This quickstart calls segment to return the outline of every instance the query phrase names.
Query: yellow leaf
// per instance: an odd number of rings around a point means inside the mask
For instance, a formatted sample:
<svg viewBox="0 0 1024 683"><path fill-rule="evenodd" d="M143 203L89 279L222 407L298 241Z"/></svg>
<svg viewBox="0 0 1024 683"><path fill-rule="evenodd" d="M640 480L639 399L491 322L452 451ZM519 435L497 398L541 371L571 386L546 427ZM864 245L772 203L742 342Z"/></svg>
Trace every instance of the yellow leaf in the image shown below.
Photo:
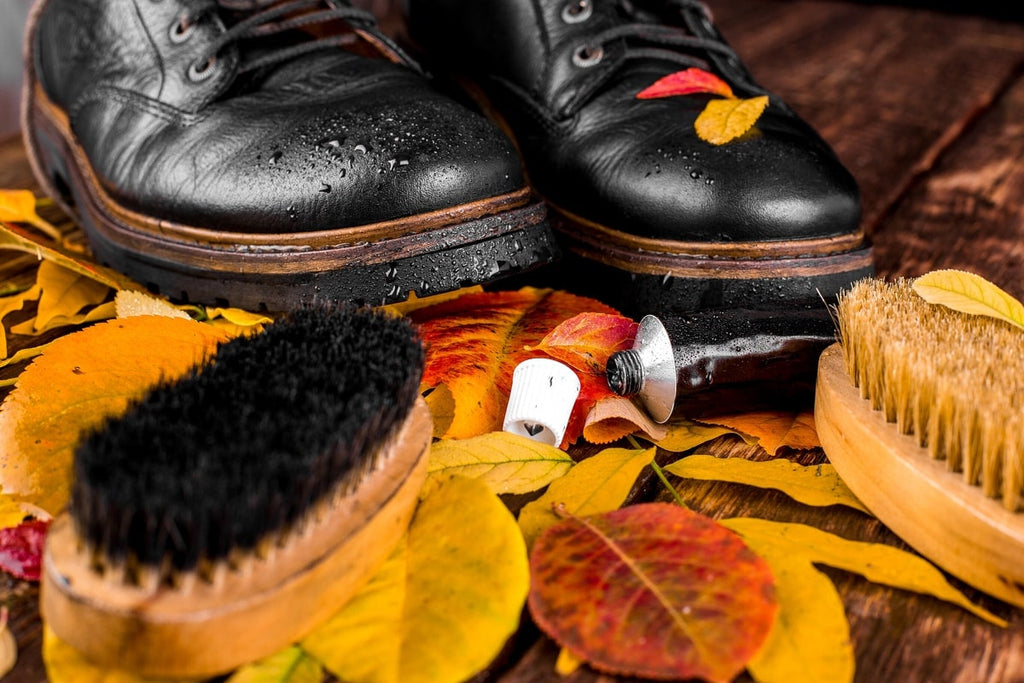
<svg viewBox="0 0 1024 683"><path fill-rule="evenodd" d="M804 450L820 446L814 422L814 417L811 411L796 412L774 411L756 411L733 415L717 416L707 419L715 424L727 427L740 433L754 437L769 455L776 455L781 447Z"/></svg>
<svg viewBox="0 0 1024 683"><path fill-rule="evenodd" d="M781 523L749 518L726 520L722 523L740 534L749 542L762 546L771 542L782 552L806 557L810 561L858 574L872 582L932 596L956 605L993 624L1005 627L1006 622L988 611L971 603L964 595L948 583L941 571L919 556L888 545L851 541L807 525Z"/></svg>
<svg viewBox="0 0 1024 683"><path fill-rule="evenodd" d="M455 398L445 382L433 388L426 387L425 400L431 412L433 423L433 437L440 439L446 434L455 418Z"/></svg>
<svg viewBox="0 0 1024 683"><path fill-rule="evenodd" d="M379 307L383 310L397 316L403 316L413 311L455 299L467 294L483 292L482 286L477 285L426 297L420 297L414 292L410 292L409 297L406 301Z"/></svg>
<svg viewBox="0 0 1024 683"><path fill-rule="evenodd" d="M147 316L102 323L52 341L20 376L17 384L0 411L0 484L7 493L55 515L64 507L69 492L71 455L82 431L96 428L105 418L122 413L130 401L137 398L160 380L178 377L211 353L227 336L213 328L193 321Z"/></svg>
<svg viewBox="0 0 1024 683"><path fill-rule="evenodd" d="M561 478L554 481L542 496L524 506L519 515L519 525L529 548L544 530L562 520L551 510L554 504L564 505L567 512L579 518L618 509L625 501L642 470L653 461L656 449L637 450L618 448L610 448L580 462Z"/></svg>
<svg viewBox="0 0 1024 683"><path fill-rule="evenodd" d="M26 302L38 299L42 290L37 284L21 292L11 295L0 300L0 321L9 313L16 311L21 310ZM0 334L0 357L6 358L8 353L7 346L7 330L5 327L3 334Z"/></svg>
<svg viewBox="0 0 1024 683"><path fill-rule="evenodd" d="M266 324L273 322L273 318L263 314L255 313L236 308L210 308L205 311L210 320L221 318L234 325L240 327L251 327Z"/></svg>
<svg viewBox="0 0 1024 683"><path fill-rule="evenodd" d="M8 627L8 611L7 606L0 608L0 679L2 679L13 669L17 662L18 648L16 640L13 634Z"/></svg>
<svg viewBox="0 0 1024 683"><path fill-rule="evenodd" d="M58 638L48 626L44 625L43 636L42 655L49 683L172 683L137 676L128 672L112 669L105 669L94 664L72 647ZM175 683L185 683L179 680Z"/></svg>
<svg viewBox="0 0 1024 683"><path fill-rule="evenodd" d="M226 683L321 683L324 677L322 666L303 652L300 648L294 646L258 662L243 666L227 679Z"/></svg>
<svg viewBox="0 0 1024 683"><path fill-rule="evenodd" d="M61 234L59 230L43 219L36 213L36 199L33 193L27 190L18 190L0 189L0 221L26 223L31 225L56 241L61 241Z"/></svg>
<svg viewBox="0 0 1024 683"><path fill-rule="evenodd" d="M572 674L583 665L583 661L566 648L561 648L555 664L555 670L557 674L564 677Z"/></svg>
<svg viewBox="0 0 1024 683"><path fill-rule="evenodd" d="M994 284L975 274L957 270L940 270L928 273L916 279L913 284L913 289L930 304L942 305L964 313L991 317L1001 320L1024 330L1024 304Z"/></svg>
<svg viewBox="0 0 1024 683"><path fill-rule="evenodd" d="M695 121L695 129L699 137L710 144L721 145L729 142L743 135L754 126L769 103L768 96L759 96L748 99L718 99L710 100Z"/></svg>
<svg viewBox="0 0 1024 683"><path fill-rule="evenodd" d="M149 315L185 319L191 319L185 311L180 310L165 300L140 291L132 290L121 290L115 295L116 317L120 319L137 316Z"/></svg>
<svg viewBox="0 0 1024 683"><path fill-rule="evenodd" d="M106 285L49 261L43 261L39 266L37 273L37 282L43 290L39 299L37 315L33 326L36 333L45 329L57 318L70 319L88 306L94 306L104 301L111 289Z"/></svg>
<svg viewBox="0 0 1024 683"><path fill-rule="evenodd" d="M524 543L508 510L481 481L456 477L446 482L421 502L412 522L405 545L399 547L370 583L339 613L301 642L301 646L340 679L353 683L456 683L470 678L488 666L517 629L528 590L529 572Z"/></svg>
<svg viewBox="0 0 1024 683"><path fill-rule="evenodd" d="M723 435L734 433L734 431L722 426L704 424L683 418L674 418L667 423L667 434L655 442L658 447L669 452L678 453L688 451Z"/></svg>
<svg viewBox="0 0 1024 683"><path fill-rule="evenodd" d="M31 254L41 260L50 261L104 284L113 289L129 289L144 290L142 286L114 270L94 263L60 247L40 243L16 227L0 223L0 250L14 250Z"/></svg>
<svg viewBox="0 0 1024 683"><path fill-rule="evenodd" d="M813 506L844 505L871 514L839 477L832 465L828 464L806 466L784 459L757 462L741 458L720 458L710 455L694 454L662 468L666 471L683 478L730 482L778 490L802 503Z"/></svg>
<svg viewBox="0 0 1024 683"><path fill-rule="evenodd" d="M654 422L647 413L639 408L634 401L623 397L615 396L602 399L596 402L588 414L583 430L583 436L588 442L596 444L607 444L629 435L640 433L649 441L656 442L666 436L668 431L666 426Z"/></svg>
<svg viewBox="0 0 1024 683"><path fill-rule="evenodd" d="M538 490L567 473L574 463L567 453L559 449L522 436L506 432L492 432L481 436L460 440L445 439L434 443L431 447L425 492L429 491L445 480L457 475L482 480L496 494L521 494Z"/></svg>
<svg viewBox="0 0 1024 683"><path fill-rule="evenodd" d="M26 513L17 500L7 494L0 491L0 529L17 526L24 520Z"/></svg>
<svg viewBox="0 0 1024 683"><path fill-rule="evenodd" d="M747 523L761 521L750 519L727 519L723 524L741 535L749 547L768 562L775 580L775 595L779 605L779 612L765 643L747 666L748 672L757 683L790 683L797 681L812 683L841 683L853 680L855 663L844 606L836 589L829 578L815 567L807 556L775 543L773 537L752 532L746 533Z"/></svg>

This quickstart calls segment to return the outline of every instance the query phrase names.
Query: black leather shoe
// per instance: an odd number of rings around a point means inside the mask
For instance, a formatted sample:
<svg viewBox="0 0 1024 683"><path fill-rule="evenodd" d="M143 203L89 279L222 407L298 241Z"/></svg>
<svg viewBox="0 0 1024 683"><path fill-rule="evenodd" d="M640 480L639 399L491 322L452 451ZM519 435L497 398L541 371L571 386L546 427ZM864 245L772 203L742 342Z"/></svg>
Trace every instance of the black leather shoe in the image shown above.
<svg viewBox="0 0 1024 683"><path fill-rule="evenodd" d="M489 281L550 261L558 252L542 203L531 198L514 147L492 123L432 89L417 66L377 28L372 15L337 0L41 0L35 4L27 29L23 131L31 160L41 185L76 215L99 259L173 298L281 310L317 300L350 300L377 304Z"/></svg>
<svg viewBox="0 0 1024 683"><path fill-rule="evenodd" d="M516 139L531 182L554 210L552 220L569 252L560 285L594 296L633 314L686 314L696 311L755 309L793 310L816 307L847 284L872 272L870 249L859 227L861 202L855 180L816 133L775 95L753 129L734 141L713 146L695 134L695 118L716 95L703 93L639 100L636 95L667 75L696 66L726 81L738 99L770 95L755 82L711 22L703 3L689 0L405 0L410 42L427 55L435 69L455 76Z"/></svg>

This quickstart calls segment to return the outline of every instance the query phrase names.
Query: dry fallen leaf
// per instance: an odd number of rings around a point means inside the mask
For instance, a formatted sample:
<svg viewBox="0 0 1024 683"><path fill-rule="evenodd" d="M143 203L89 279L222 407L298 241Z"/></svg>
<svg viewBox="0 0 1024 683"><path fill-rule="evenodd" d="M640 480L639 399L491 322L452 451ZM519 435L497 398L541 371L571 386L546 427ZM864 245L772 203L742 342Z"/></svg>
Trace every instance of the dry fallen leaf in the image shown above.
<svg viewBox="0 0 1024 683"><path fill-rule="evenodd" d="M652 502L585 518L573 516L547 529L535 542L530 557L532 581L529 602L530 612L537 624L554 640L597 669L620 675L670 679L702 678L711 681L729 681L739 674L767 637L777 612L772 576L766 562L749 549L738 535L711 519L675 505Z"/></svg>
<svg viewBox="0 0 1024 683"><path fill-rule="evenodd" d="M748 99L721 99L709 101L694 123L699 138L713 145L722 145L738 138L748 132L756 123L768 105L769 98L763 95Z"/></svg>
<svg viewBox="0 0 1024 683"><path fill-rule="evenodd" d="M38 333L56 326L55 321L59 324L76 324L84 318L78 314L85 308L98 305L106 299L110 291L109 286L50 261L42 261L38 267L36 280L42 291L39 299L36 317L32 324L33 331Z"/></svg>
<svg viewBox="0 0 1024 683"><path fill-rule="evenodd" d="M653 448L644 450L609 448L578 463L564 476L554 481L543 495L527 504L520 511L518 522L528 547L532 547L533 543L544 530L561 520L552 509L557 505L564 509L567 513L582 517L611 511L620 507L629 495L641 471L653 461L657 449Z"/></svg>
<svg viewBox="0 0 1024 683"><path fill-rule="evenodd" d="M629 435L640 434L649 441L657 442L666 437L668 429L665 425L654 422L647 413L638 407L634 401L624 397L615 396L599 400L593 406L588 414L583 430L584 439L593 444L608 444Z"/></svg>
<svg viewBox="0 0 1024 683"><path fill-rule="evenodd" d="M455 400L450 389L443 383L431 388L423 388L425 400L430 410L434 427L433 434L434 438L440 439L448 431L455 416Z"/></svg>
<svg viewBox="0 0 1024 683"><path fill-rule="evenodd" d="M1024 304L994 284L975 274L958 270L940 270L927 273L914 281L913 288L928 303L944 306L967 314L980 315L1002 320L1024 330Z"/></svg>
<svg viewBox="0 0 1024 683"><path fill-rule="evenodd" d="M514 369L520 361L542 354L525 348L536 345L561 322L579 313L592 312L615 314L614 310L593 300L553 290L526 288L520 290L465 295L453 300L413 311L408 315L422 335L427 351L423 382L429 388L445 383L455 398L455 414L445 438L467 438L501 429ZM580 434L566 431L566 440L570 441ZM577 429L582 430L582 416Z"/></svg>
<svg viewBox="0 0 1024 683"><path fill-rule="evenodd" d="M804 466L785 459L778 459L767 461L751 461L744 458L721 458L710 455L694 454L662 468L667 472L683 478L730 482L778 490L801 503L814 506L844 505L871 514L848 488L830 464Z"/></svg>
<svg viewBox="0 0 1024 683"><path fill-rule="evenodd" d="M482 480L496 494L522 494L538 490L567 473L574 463L568 454L561 450L526 437L506 432L494 432L461 440L442 440L432 444L428 466L428 479L423 491L427 493L454 475Z"/></svg>
<svg viewBox="0 0 1024 683"><path fill-rule="evenodd" d="M799 450L821 447L814 424L814 417L811 411L798 412L758 411L743 414L716 416L707 421L757 438L760 446L770 455L774 456L783 447Z"/></svg>
<svg viewBox="0 0 1024 683"><path fill-rule="evenodd" d="M6 493L56 515L65 505L69 490L72 452L83 430L96 428L105 418L122 413L130 401L139 397L159 381L179 376L214 351L216 345L229 337L210 326L188 320L147 316L104 322L55 340L20 375L16 387L5 400L0 415L0 485Z"/></svg>
<svg viewBox="0 0 1024 683"><path fill-rule="evenodd" d="M681 71L673 73L661 78L637 94L636 99L650 99L698 93L708 93L717 94L727 98L735 97L730 85L714 74L699 68L692 67Z"/></svg>
<svg viewBox="0 0 1024 683"><path fill-rule="evenodd" d="M10 313L21 310L26 302L37 300L41 294L41 288L36 284L29 288L15 294L0 299L0 321ZM3 327L0 331L0 357L7 358L8 354L7 343L7 328Z"/></svg>
<svg viewBox="0 0 1024 683"><path fill-rule="evenodd" d="M55 241L59 242L62 236L58 229L40 217L36 211L36 198L30 190L0 189L0 221L11 223L24 223L29 224Z"/></svg>
<svg viewBox="0 0 1024 683"><path fill-rule="evenodd" d="M120 319L139 316L159 316L184 319L191 319L188 313L179 309L167 301L143 292L131 290L120 290L115 296L116 317Z"/></svg>
<svg viewBox="0 0 1024 683"><path fill-rule="evenodd" d="M666 423L667 432L665 436L655 442L658 447L669 452L678 453L686 452L726 434L732 434L736 432L724 426L702 424L685 418L676 417Z"/></svg>
<svg viewBox="0 0 1024 683"><path fill-rule="evenodd" d="M323 668L320 663L310 657L297 647L292 646L261 661L243 666L231 675L225 683L322 683L324 676Z"/></svg>
<svg viewBox="0 0 1024 683"><path fill-rule="evenodd" d="M458 477L449 480L422 501L415 514L406 539L365 588L334 617L303 640L301 646L340 679L352 683L458 683L473 677L490 664L518 627L529 584L529 571L524 544L512 517L499 498L480 481Z"/></svg>

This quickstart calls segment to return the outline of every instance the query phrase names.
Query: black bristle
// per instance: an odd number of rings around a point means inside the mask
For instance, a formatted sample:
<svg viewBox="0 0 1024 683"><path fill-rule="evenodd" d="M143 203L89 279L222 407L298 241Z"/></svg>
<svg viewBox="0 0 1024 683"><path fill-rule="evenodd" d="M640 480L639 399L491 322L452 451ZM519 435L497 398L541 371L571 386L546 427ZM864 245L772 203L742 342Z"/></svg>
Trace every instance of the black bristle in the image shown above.
<svg viewBox="0 0 1024 683"><path fill-rule="evenodd" d="M237 338L220 346L213 360L176 382L161 385L119 417L84 439L75 454L70 512L80 536L114 562L131 556L145 564L158 566L167 555L176 570L192 569L201 559L219 560L234 549L251 550L264 535L287 527L338 486L354 486L382 444L404 420L418 395L423 359L422 347L413 329L402 320L363 308L302 309L268 326L260 335Z"/></svg>

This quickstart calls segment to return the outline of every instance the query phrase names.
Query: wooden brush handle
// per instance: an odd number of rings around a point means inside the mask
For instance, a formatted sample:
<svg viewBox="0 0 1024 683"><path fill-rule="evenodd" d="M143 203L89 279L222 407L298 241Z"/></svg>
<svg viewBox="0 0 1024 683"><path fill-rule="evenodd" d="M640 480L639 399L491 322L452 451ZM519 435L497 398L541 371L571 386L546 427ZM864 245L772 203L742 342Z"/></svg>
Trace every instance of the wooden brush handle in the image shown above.
<svg viewBox="0 0 1024 683"><path fill-rule="evenodd" d="M823 450L849 488L885 524L912 547L950 573L981 590L1014 605L1024 607L1024 515L1008 512L999 500L986 497L979 487L967 485L960 474L949 471L943 461L935 460L908 435L900 434L895 424L886 422L881 412L873 410L849 379L839 344L826 349L820 358L815 401L815 423Z"/></svg>

